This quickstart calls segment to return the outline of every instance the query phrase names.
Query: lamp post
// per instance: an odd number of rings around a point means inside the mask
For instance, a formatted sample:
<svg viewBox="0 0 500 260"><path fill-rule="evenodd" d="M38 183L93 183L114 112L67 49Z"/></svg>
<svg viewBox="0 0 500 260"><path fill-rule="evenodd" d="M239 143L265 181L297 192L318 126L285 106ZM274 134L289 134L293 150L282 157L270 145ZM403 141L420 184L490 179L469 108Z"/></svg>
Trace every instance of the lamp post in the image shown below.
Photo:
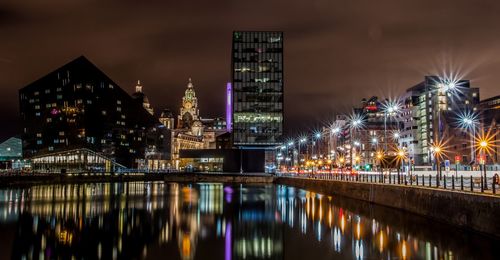
<svg viewBox="0 0 500 260"><path fill-rule="evenodd" d="M291 160L290 165L292 168L295 164L294 155L294 150L293 145L294 147L294 143L293 141L289 141L289 143L287 145L287 150L289 146L291 149ZM287 154L288 156L288 151Z"/></svg>
<svg viewBox="0 0 500 260"><path fill-rule="evenodd" d="M486 152L490 149L490 145L487 139L485 138L481 138L483 139L480 139L478 144L479 146L480 155L481 157L484 176L484 183L483 185L484 189L487 189L487 183L486 156Z"/></svg>
<svg viewBox="0 0 500 260"><path fill-rule="evenodd" d="M436 145L431 148L433 150L435 159L436 161L436 170L438 178L437 182L439 183L439 179L441 179L441 172L440 159L439 161L442 151L442 147L438 145Z"/></svg>
<svg viewBox="0 0 500 260"><path fill-rule="evenodd" d="M469 134L470 138L471 147L470 148L470 154L471 162L475 162L475 155L474 142L475 132L478 122L478 116L475 112L466 111L461 113L460 114L458 118L458 126L463 129L467 131L472 131L472 134ZM472 171L472 166L471 169Z"/></svg>
<svg viewBox="0 0 500 260"><path fill-rule="evenodd" d="M362 115L354 114L350 116L349 128L350 130L350 153L351 171L352 174L353 170L353 151L354 147L353 146L354 134L353 130L356 130L362 127L363 125L363 121L364 117Z"/></svg>
<svg viewBox="0 0 500 260"><path fill-rule="evenodd" d="M320 146L321 134L320 132L316 132L314 136L316 140L316 155L318 159L320 156Z"/></svg>
<svg viewBox="0 0 500 260"><path fill-rule="evenodd" d="M383 156L381 152L377 152L377 155L376 156L379 164L380 170L380 177L383 178L383 174L382 163Z"/></svg>
<svg viewBox="0 0 500 260"><path fill-rule="evenodd" d="M397 153L398 164L399 162L397 174L398 178L398 184L399 184L401 179L400 176L400 170L403 165L404 162L406 158L406 154L404 150L402 148L398 148L396 155Z"/></svg>
<svg viewBox="0 0 500 260"><path fill-rule="evenodd" d="M388 150L387 143L388 145L387 136L387 118L393 116L398 115L396 114L400 111L400 107L399 102L391 100L386 100L386 101L383 106L382 110L384 114L384 150L386 151Z"/></svg>
<svg viewBox="0 0 500 260"><path fill-rule="evenodd" d="M298 162L299 172L300 174L300 169L301 161L300 156L301 158L301 145L307 141L307 139L305 138L301 138L300 140L299 138L298 147Z"/></svg>

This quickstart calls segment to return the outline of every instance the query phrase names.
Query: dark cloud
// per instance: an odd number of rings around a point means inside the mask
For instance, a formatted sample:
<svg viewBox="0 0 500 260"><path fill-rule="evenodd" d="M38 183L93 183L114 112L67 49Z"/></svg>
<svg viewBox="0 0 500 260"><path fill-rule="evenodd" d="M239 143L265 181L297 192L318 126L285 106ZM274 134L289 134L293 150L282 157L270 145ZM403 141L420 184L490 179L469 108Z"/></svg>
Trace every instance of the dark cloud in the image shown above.
<svg viewBox="0 0 500 260"><path fill-rule="evenodd" d="M291 131L298 128L308 129L332 117L334 113L347 110L365 96L395 96L422 80L424 75L449 70L458 71L480 88L483 99L498 94L496 73L500 70L500 15L500 1L447 0L439 1L424 0L414 1L291 0L287 1L151 1L30 1L4 0L0 5L0 87L3 91L0 120L15 125L18 111L17 90L79 55L85 55L130 93L137 79L141 79L153 105L158 109L168 107L177 110L188 78L192 76L199 99L202 116L223 116L224 87L230 76L231 31L236 30L281 30L285 32L285 76L287 128ZM17 132L16 127L2 128L2 135L6 136Z"/></svg>

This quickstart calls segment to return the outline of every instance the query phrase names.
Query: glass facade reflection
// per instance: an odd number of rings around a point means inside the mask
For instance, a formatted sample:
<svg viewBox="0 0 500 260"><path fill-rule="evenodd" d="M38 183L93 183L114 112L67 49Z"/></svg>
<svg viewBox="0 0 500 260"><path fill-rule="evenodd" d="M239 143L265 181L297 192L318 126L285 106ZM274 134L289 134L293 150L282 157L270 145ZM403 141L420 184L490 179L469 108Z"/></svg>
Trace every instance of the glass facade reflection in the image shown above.
<svg viewBox="0 0 500 260"><path fill-rule="evenodd" d="M232 61L233 105L232 121L233 125L233 141L235 146L267 146L280 144L283 130L283 32L233 32Z"/></svg>
<svg viewBox="0 0 500 260"><path fill-rule="evenodd" d="M480 236L397 211L362 202L327 196L286 186L260 185L229 185L213 183L185 184L158 182L131 182L124 183L60 184L4 189L0 189L0 227L2 231L2 257L16 259L121 259L161 259L307 259L498 259L497 240Z"/></svg>

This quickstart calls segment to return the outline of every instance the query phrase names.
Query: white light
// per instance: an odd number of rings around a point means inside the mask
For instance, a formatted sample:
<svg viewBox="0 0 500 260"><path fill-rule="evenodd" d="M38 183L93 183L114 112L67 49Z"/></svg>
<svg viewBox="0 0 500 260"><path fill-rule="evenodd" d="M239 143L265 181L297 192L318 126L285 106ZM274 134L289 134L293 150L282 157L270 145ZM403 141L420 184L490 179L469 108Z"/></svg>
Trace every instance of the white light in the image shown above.
<svg viewBox="0 0 500 260"><path fill-rule="evenodd" d="M394 133L394 138L399 138L400 136L400 134L398 133Z"/></svg>
<svg viewBox="0 0 500 260"><path fill-rule="evenodd" d="M377 143L377 138L373 138L372 141L373 143Z"/></svg>
<svg viewBox="0 0 500 260"><path fill-rule="evenodd" d="M293 146L294 143L293 142L289 142L288 144L289 146Z"/></svg>
<svg viewBox="0 0 500 260"><path fill-rule="evenodd" d="M321 134L320 133L316 133L315 136L316 138L320 138L321 136Z"/></svg>
<svg viewBox="0 0 500 260"><path fill-rule="evenodd" d="M308 140L306 138L302 138L302 140L301 138L299 142L302 143L306 142Z"/></svg>

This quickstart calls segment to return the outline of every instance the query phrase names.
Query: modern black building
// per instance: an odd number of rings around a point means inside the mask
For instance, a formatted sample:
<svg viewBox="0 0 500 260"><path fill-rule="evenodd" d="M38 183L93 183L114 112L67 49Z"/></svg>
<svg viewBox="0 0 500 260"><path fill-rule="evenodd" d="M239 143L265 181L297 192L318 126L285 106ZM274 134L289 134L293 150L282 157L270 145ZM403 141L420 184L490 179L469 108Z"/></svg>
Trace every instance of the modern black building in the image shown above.
<svg viewBox="0 0 500 260"><path fill-rule="evenodd" d="M237 31L233 33L232 48L232 117L233 145L237 147L274 147L281 144L283 132L283 80L283 32L263 32Z"/></svg>
<svg viewBox="0 0 500 260"><path fill-rule="evenodd" d="M23 154L25 158L33 158L34 163L39 162L59 164L66 164L69 169L77 164L84 170L87 164L92 160L97 163L104 161L108 164L117 164L129 168L135 168L149 158L153 158L157 160L169 159L170 141L168 130L139 103L135 100L87 59L83 55L23 88L19 92L20 111L22 126ZM73 151L68 154L64 151Z"/></svg>

